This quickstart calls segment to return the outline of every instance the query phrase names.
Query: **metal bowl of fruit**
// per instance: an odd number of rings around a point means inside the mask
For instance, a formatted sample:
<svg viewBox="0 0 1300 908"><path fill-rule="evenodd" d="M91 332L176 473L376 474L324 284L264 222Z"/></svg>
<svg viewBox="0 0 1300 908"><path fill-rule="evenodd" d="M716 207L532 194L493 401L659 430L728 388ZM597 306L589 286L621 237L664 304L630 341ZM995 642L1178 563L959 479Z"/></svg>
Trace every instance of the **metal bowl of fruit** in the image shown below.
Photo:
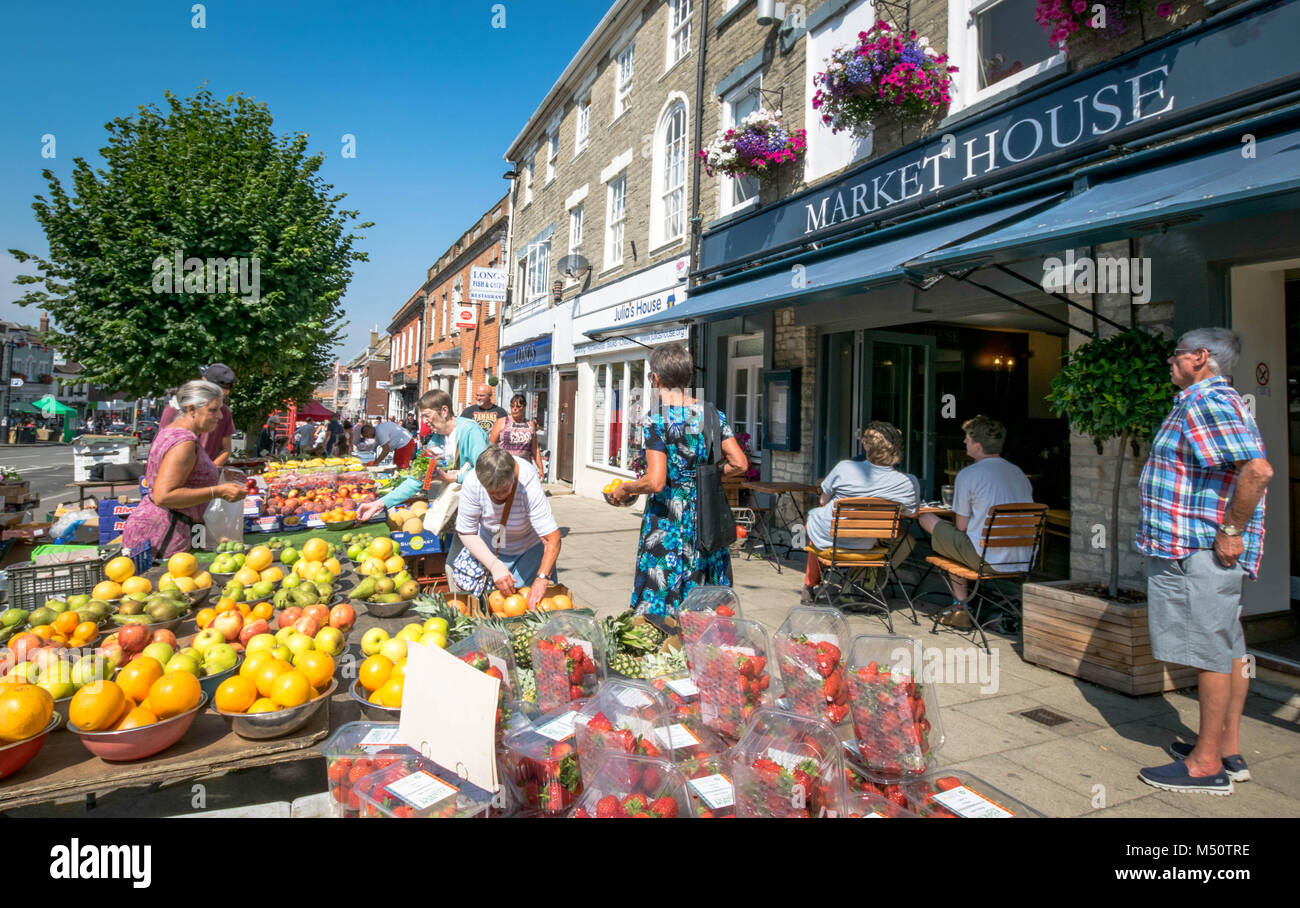
<svg viewBox="0 0 1300 908"><path fill-rule="evenodd" d="M334 521L327 521L323 524L327 530L337 531L338 530L347 530L353 528L356 524L355 518L353 519Z"/></svg>
<svg viewBox="0 0 1300 908"><path fill-rule="evenodd" d="M236 663L229 668L210 675L199 677L200 686L204 694L210 698L215 697L217 689L223 681L235 674L243 663L245 657L245 653L239 653Z"/></svg>
<svg viewBox="0 0 1300 908"><path fill-rule="evenodd" d="M90 732L79 729L73 724L68 725L69 730L80 737L83 744L92 754L102 759L112 761L132 761L152 756L172 746L187 732L198 714L210 700L205 693L201 693L198 704L190 710L174 717L131 729Z"/></svg>
<svg viewBox="0 0 1300 908"><path fill-rule="evenodd" d="M224 573L214 572L210 572L209 575L213 582L213 587L223 587L234 577L237 572Z"/></svg>
<svg viewBox="0 0 1300 908"><path fill-rule="evenodd" d="M363 715L372 720L384 722L394 722L400 719L401 707L388 707L369 701L369 695L358 678L350 687L350 693L353 699L360 705Z"/></svg>
<svg viewBox="0 0 1300 908"><path fill-rule="evenodd" d="M198 588L185 594L190 603L191 608L195 609L203 607L210 597L212 592L212 586L204 588Z"/></svg>
<svg viewBox="0 0 1300 908"><path fill-rule="evenodd" d="M414 600L399 600L395 602L383 603L353 599L351 603L355 609L364 606L367 613L376 618L393 618L403 615L411 606Z"/></svg>
<svg viewBox="0 0 1300 908"><path fill-rule="evenodd" d="M44 729L31 737L5 745L0 746L0 780L17 772L33 759L43 746L49 734L64 724L66 718L55 710Z"/></svg>
<svg viewBox="0 0 1300 908"><path fill-rule="evenodd" d="M309 701L296 707L261 713L230 713L212 709L225 720L235 734L245 739L256 740L272 739L294 733L307 724L322 708L328 709L327 705L338 685L338 678L333 678L326 689Z"/></svg>

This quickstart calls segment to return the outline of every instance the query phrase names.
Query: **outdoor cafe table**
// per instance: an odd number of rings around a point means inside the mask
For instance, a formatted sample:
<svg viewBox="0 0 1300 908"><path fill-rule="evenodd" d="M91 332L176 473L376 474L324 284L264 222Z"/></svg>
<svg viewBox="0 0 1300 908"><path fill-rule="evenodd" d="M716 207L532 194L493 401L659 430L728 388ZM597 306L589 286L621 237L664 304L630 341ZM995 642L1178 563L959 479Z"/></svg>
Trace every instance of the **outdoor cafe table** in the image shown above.
<svg viewBox="0 0 1300 908"><path fill-rule="evenodd" d="M742 483L741 487L753 492L774 496L771 508L757 509L761 516L756 522L754 529L762 537L766 553L775 551L778 546L786 549L786 558L794 550L793 546L781 543L775 543L772 538L772 522L779 510L782 496L788 497L800 519L800 524L806 524L807 520L806 514L797 497L802 494L820 495L822 489L818 486L795 482L773 482L752 481ZM781 573L780 559L772 559L777 571ZM748 552L752 552L752 543L748 538L744 549Z"/></svg>

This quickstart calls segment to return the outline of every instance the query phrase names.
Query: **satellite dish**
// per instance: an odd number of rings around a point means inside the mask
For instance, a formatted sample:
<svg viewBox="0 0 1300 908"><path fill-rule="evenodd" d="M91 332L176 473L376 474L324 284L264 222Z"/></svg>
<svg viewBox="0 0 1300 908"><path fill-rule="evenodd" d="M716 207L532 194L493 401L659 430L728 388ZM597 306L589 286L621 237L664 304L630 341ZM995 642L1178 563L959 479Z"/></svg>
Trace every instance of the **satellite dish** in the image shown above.
<svg viewBox="0 0 1300 908"><path fill-rule="evenodd" d="M580 254L569 254L557 260L557 268L559 272L571 278L580 279L590 271L591 267L587 259Z"/></svg>

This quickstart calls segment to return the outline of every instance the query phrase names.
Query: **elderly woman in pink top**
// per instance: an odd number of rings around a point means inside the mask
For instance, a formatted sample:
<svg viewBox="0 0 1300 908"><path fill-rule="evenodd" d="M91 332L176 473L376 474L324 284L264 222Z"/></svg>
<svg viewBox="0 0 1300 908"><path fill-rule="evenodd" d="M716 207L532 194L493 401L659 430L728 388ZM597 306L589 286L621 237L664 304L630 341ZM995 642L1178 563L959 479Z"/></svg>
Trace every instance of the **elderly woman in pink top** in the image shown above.
<svg viewBox="0 0 1300 908"><path fill-rule="evenodd" d="M198 379L183 385L175 395L179 415L157 435L150 447L145 479L149 490L127 520L123 533L123 547L133 552L141 551L148 543L157 561L191 548L191 527L202 523L207 504L217 498L232 502L242 500L246 494L245 484L235 482L220 483L221 472L198 439L216 428L223 415L223 391L217 384Z"/></svg>

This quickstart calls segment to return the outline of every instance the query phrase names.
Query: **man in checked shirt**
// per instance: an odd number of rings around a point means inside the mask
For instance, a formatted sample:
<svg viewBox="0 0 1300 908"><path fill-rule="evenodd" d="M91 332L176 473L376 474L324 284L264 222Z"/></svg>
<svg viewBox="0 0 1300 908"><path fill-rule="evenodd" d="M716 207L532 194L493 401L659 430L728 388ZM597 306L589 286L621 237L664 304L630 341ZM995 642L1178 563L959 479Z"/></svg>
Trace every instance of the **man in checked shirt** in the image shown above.
<svg viewBox="0 0 1300 908"><path fill-rule="evenodd" d="M1140 481L1140 514L1136 545L1147 558L1149 631L1155 659L1198 668L1200 716L1199 738L1194 744L1173 741L1168 749L1177 761L1165 766L1141 769L1139 777L1150 785L1170 791L1203 791L1221 795L1232 794L1234 781L1248 781L1249 773L1239 748L1238 733L1248 687L1245 640L1240 621L1241 599L1245 578L1256 579L1262 551L1265 489L1273 474L1256 424L1245 403L1223 374L1231 372L1242 350L1238 336L1226 328L1200 328L1183 335L1169 361L1172 382L1182 389L1152 444Z"/></svg>

